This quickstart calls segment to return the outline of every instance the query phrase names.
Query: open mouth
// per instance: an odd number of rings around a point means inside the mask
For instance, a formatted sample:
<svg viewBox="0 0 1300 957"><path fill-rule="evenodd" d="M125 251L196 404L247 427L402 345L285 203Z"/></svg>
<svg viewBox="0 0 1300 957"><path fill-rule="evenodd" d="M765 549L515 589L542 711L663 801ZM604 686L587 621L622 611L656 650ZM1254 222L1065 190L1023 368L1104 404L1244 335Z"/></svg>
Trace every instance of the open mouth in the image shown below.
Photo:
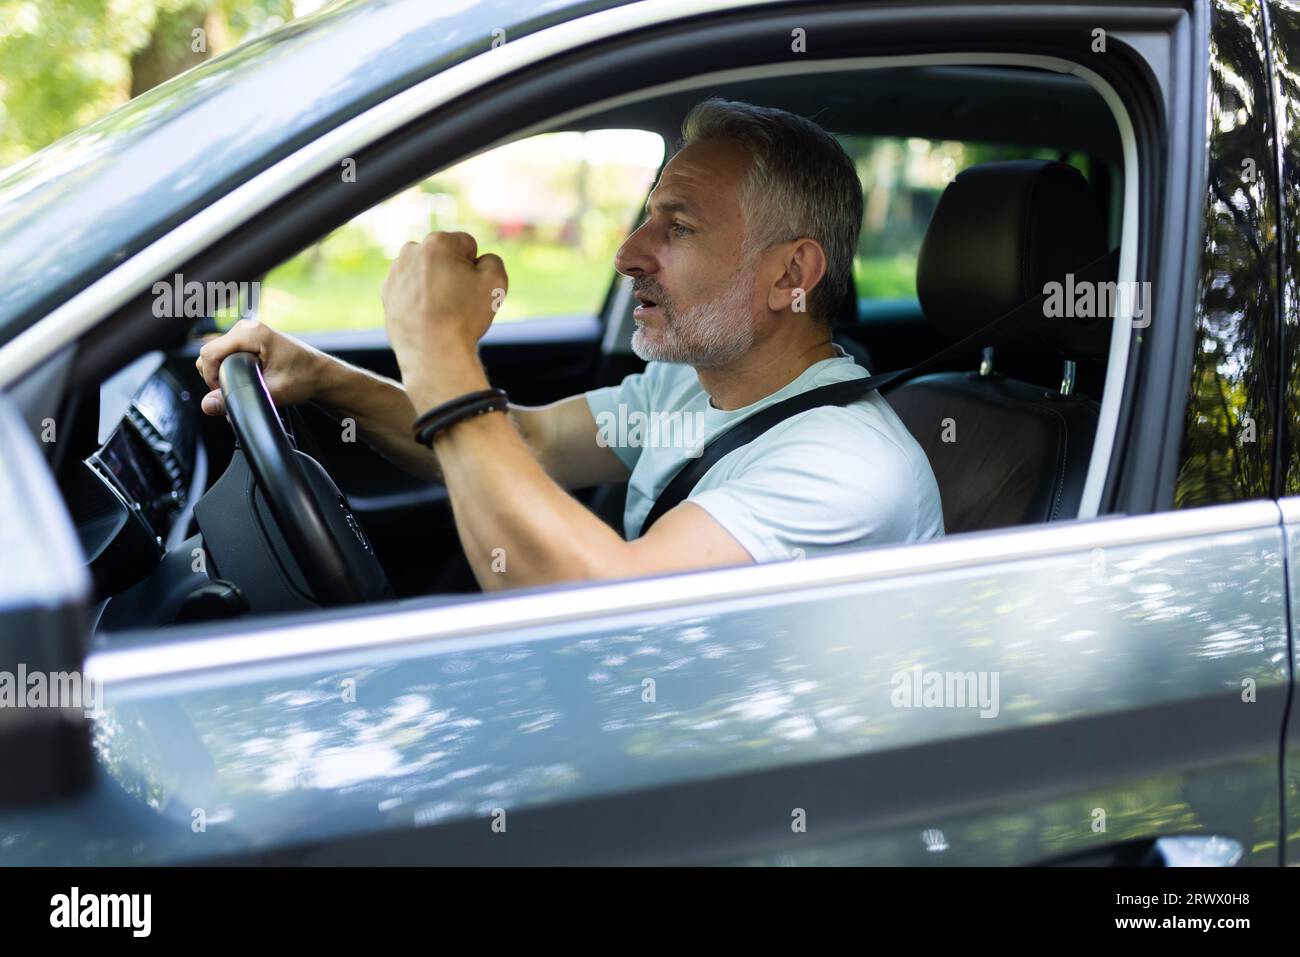
<svg viewBox="0 0 1300 957"><path fill-rule="evenodd" d="M633 294L638 302L633 314L637 318L643 318L647 316L652 312L658 309L658 302L640 293Z"/></svg>

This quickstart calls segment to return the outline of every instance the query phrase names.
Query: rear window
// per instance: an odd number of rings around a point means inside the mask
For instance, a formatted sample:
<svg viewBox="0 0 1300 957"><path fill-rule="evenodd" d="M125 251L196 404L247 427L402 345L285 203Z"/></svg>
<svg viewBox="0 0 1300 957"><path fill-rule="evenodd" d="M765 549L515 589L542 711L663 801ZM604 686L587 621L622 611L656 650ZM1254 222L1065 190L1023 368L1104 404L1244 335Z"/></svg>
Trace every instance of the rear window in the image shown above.
<svg viewBox="0 0 1300 957"><path fill-rule="evenodd" d="M964 168L987 162L1023 159L1059 160L1069 163L1088 176L1087 157L1080 152L1064 154L1052 149L916 138L852 136L840 136L839 140L856 165L864 189L864 219L853 267L859 301L916 299L916 265L923 237L944 187Z"/></svg>

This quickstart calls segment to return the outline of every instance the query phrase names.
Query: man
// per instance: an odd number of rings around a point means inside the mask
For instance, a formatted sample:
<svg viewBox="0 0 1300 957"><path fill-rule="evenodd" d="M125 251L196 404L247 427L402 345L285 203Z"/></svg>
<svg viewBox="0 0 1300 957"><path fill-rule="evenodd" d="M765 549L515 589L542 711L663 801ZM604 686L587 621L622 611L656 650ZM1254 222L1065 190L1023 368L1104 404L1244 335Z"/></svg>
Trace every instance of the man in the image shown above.
<svg viewBox="0 0 1300 957"><path fill-rule="evenodd" d="M649 366L620 384L538 407L486 412L439 430L426 449L411 438L416 414L489 387L476 350L507 285L505 266L495 254L480 255L471 235L438 232L402 248L382 288L386 327L401 373L401 384L347 365L255 322L245 321L203 347L197 365L212 391L202 400L205 413L222 414L217 368L224 357L240 350L258 354L271 394L280 405L312 400L354 420L363 439L410 473L446 484L466 557L483 589L649 574L801 557L839 546L923 540L943 533L938 487L922 450L878 392L849 405L820 407L789 418L720 461L682 502L640 534L650 507L671 478L708 440L760 408L811 388L868 374L831 342L831 314L850 295L852 262L862 215L862 193L854 165L835 140L812 122L782 111L712 98L694 107L683 125L683 141L647 201L647 219L619 248L614 262L638 298L633 349ZM564 490L628 479L625 540ZM681 442L636 442L609 427L634 413L678 422ZM496 549L504 549L506 571L493 571ZM702 436L679 424L702 423Z"/></svg>

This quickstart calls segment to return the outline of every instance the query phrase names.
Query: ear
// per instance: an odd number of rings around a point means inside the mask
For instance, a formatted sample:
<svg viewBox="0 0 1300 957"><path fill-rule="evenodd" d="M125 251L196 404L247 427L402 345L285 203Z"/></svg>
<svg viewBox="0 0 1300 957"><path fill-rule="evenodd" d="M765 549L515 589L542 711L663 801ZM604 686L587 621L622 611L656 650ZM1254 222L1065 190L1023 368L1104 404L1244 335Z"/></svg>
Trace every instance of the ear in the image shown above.
<svg viewBox="0 0 1300 957"><path fill-rule="evenodd" d="M781 274L769 289L768 308L775 312L791 311L805 314L808 310L808 298L815 287L825 277L827 264L825 252L819 243L809 238L801 238L778 246L774 251L780 258L778 264L782 270Z"/></svg>

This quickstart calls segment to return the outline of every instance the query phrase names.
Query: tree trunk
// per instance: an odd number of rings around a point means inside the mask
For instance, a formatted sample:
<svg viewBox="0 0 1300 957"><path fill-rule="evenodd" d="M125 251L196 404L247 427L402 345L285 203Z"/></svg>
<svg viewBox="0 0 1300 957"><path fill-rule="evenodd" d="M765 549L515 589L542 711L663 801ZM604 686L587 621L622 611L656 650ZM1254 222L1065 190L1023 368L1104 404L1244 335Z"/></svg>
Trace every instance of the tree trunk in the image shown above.
<svg viewBox="0 0 1300 957"><path fill-rule="evenodd" d="M130 96L133 98L172 77L206 60L210 55L210 45L205 26L207 16L206 3L199 0L173 12L159 11L149 42L132 56ZM193 31L197 29L205 30L197 40Z"/></svg>

